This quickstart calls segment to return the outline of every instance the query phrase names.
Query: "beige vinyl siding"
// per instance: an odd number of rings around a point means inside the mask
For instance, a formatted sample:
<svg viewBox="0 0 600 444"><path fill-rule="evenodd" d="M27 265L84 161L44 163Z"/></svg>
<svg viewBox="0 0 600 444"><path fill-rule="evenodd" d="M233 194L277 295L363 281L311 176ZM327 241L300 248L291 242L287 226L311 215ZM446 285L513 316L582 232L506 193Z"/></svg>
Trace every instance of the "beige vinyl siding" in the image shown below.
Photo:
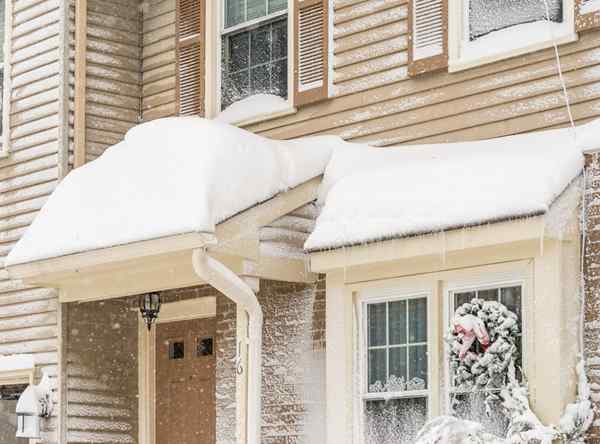
<svg viewBox="0 0 600 444"><path fill-rule="evenodd" d="M149 0L144 9L143 32L143 58L142 63L143 91L142 114L145 121L176 114L175 42L176 29L175 18L176 0Z"/></svg>
<svg viewBox="0 0 600 444"><path fill-rule="evenodd" d="M5 75L9 77L13 87L9 93L9 130L9 144L7 157L0 158L0 355L29 353L34 355L38 377L42 370L54 378L58 375L58 307L56 291L50 289L30 287L9 278L4 266L5 258L40 210L65 170L63 137L66 127L61 109L66 109L63 84L65 36L60 30L65 24L65 13L58 0L12 0L12 29L6 32L10 49ZM58 423L55 417L43 423L44 442L56 442Z"/></svg>
<svg viewBox="0 0 600 444"><path fill-rule="evenodd" d="M93 160L103 153L106 148L121 141L127 130L139 122L141 95L141 8L139 0L87 0L88 12L86 88L86 160ZM71 25L74 30L74 8L71 8ZM74 41L71 48L71 57L74 58ZM71 80L74 87L74 75Z"/></svg>

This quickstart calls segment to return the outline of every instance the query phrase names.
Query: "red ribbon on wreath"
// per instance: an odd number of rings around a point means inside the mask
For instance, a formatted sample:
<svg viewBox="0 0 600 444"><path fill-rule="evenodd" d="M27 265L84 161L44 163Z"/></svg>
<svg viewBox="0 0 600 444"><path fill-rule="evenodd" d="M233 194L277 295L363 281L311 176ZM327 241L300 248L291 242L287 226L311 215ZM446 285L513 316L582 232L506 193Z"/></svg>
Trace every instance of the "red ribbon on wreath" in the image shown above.
<svg viewBox="0 0 600 444"><path fill-rule="evenodd" d="M461 340L461 346L459 350L459 359L463 360L475 340L477 339L485 351L490 344L490 339L484 323L480 318L471 314L467 314L467 315L456 317L454 321L454 331Z"/></svg>

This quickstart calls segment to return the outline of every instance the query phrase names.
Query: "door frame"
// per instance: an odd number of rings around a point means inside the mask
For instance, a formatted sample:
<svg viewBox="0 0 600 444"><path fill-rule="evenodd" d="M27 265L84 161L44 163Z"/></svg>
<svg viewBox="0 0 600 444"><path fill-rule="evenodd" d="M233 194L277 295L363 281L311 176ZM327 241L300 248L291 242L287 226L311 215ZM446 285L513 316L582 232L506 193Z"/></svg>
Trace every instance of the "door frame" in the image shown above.
<svg viewBox="0 0 600 444"><path fill-rule="evenodd" d="M155 444L156 440L155 420L156 416L156 378L155 366L156 352L155 348L156 336L156 325L148 332L147 326L138 312L138 389L139 393L138 410L138 416L139 420L138 433L140 443ZM195 319L200 319L216 317L216 296L207 296L198 298L190 299L162 304L159 316L155 324L160 324Z"/></svg>

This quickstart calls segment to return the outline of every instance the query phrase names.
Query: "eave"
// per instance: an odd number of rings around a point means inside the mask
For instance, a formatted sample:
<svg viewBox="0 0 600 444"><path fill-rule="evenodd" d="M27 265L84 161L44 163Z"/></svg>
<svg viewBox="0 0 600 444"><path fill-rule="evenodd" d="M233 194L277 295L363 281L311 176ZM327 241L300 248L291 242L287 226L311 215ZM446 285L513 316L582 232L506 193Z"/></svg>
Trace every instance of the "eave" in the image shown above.
<svg viewBox="0 0 600 444"><path fill-rule="evenodd" d="M20 279L27 285L56 288L60 290L59 295L61 302L67 302L110 298L203 284L193 270L191 258L195 249L204 248L238 274L260 278L286 280L293 282L314 282L315 276L307 270L305 262L300 259L287 259L264 257L260 256L258 234L260 228L316 199L317 188L322 180L319 176L240 213L217 225L215 233L190 233L138 242L9 266L7 270L11 278Z"/></svg>

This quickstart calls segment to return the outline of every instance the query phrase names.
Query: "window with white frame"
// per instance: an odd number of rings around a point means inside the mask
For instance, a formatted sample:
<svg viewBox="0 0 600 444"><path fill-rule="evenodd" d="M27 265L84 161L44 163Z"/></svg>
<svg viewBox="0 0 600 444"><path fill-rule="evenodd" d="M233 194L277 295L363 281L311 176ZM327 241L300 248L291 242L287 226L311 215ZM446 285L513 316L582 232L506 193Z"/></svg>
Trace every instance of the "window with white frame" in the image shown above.
<svg viewBox="0 0 600 444"><path fill-rule="evenodd" d="M428 418L428 305L426 296L412 297L365 304L365 338L366 378L363 397L365 421L365 440L366 444L411 443Z"/></svg>
<svg viewBox="0 0 600 444"><path fill-rule="evenodd" d="M24 444L29 442L29 439L16 438L17 426L16 405L20 396L27 386L26 384L12 384L0 386L0 442L3 444Z"/></svg>
<svg viewBox="0 0 600 444"><path fill-rule="evenodd" d="M573 0L456 0L463 8L451 9L450 22L450 67L458 69L508 57L549 46L574 40L576 36L574 30Z"/></svg>
<svg viewBox="0 0 600 444"><path fill-rule="evenodd" d="M223 0L223 24L221 35L221 109L225 109L233 103L255 94L269 94L287 98L288 92L288 19L287 0Z"/></svg>
<svg viewBox="0 0 600 444"><path fill-rule="evenodd" d="M508 421L502 410L499 398L490 405L493 414L488 414L486 400L488 392L473 392L459 391L450 386L449 395L449 404L456 416L482 423L487 430L500 436L505 436L508 425ZM450 292L450 315L449 319L453 319L453 315L458 307L477 298L486 301L494 301L502 303L509 310L517 315L519 327L519 331L523 332L522 311L522 284L511 284L502 286L484 287ZM516 366L520 377L523 359L522 337L518 337L517 342L517 359ZM498 389L491 392L500 392Z"/></svg>

